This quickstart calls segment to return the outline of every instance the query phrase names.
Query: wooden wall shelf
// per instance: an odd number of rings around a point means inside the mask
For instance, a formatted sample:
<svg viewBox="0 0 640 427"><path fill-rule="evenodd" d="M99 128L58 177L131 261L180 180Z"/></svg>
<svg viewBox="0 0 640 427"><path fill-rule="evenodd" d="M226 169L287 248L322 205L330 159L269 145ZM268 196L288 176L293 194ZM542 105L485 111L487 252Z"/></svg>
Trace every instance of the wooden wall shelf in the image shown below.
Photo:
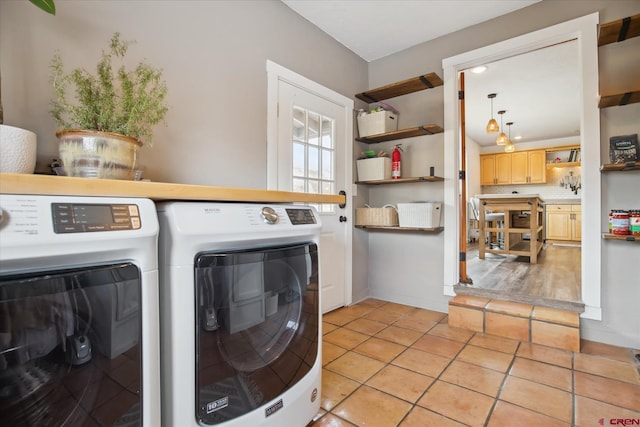
<svg viewBox="0 0 640 427"><path fill-rule="evenodd" d="M640 14L636 14L636 15L599 25L598 47L608 44L623 41L630 38L640 36Z"/></svg>
<svg viewBox="0 0 640 427"><path fill-rule="evenodd" d="M423 90L432 88L443 85L442 79L436 73L429 73L427 74L394 83L364 92L355 95L357 98L368 103L378 102L387 99Z"/></svg>
<svg viewBox="0 0 640 427"><path fill-rule="evenodd" d="M360 228L360 229L376 231L376 230L383 231L406 232L413 232L434 233L442 231L443 227L428 228L410 227L386 226L376 226L356 225L356 228Z"/></svg>
<svg viewBox="0 0 640 427"><path fill-rule="evenodd" d="M546 166L547 169L560 168L579 167L581 166L581 162L559 162L555 163L547 163Z"/></svg>
<svg viewBox="0 0 640 427"><path fill-rule="evenodd" d="M421 177L413 177L394 179L383 180L367 181L356 181L356 184L374 185L391 184L407 183L422 182L435 182L444 181L444 178L436 176L423 176Z"/></svg>
<svg viewBox="0 0 640 427"><path fill-rule="evenodd" d="M419 127L400 130L364 137L355 138L357 141L369 144L378 143L393 140L435 134L444 132L443 128L434 124L427 124Z"/></svg>
<svg viewBox="0 0 640 427"><path fill-rule="evenodd" d="M640 162L629 162L622 164L605 164L601 165L600 170L602 172L628 171L635 170L640 170Z"/></svg>
<svg viewBox="0 0 640 427"><path fill-rule="evenodd" d="M628 235L616 235L608 233L603 233L602 235L603 239L608 240L619 240L632 242L636 242L636 243L640 242L640 238L638 236Z"/></svg>
<svg viewBox="0 0 640 427"><path fill-rule="evenodd" d="M633 91L619 94L615 94L601 97L598 106L600 108L606 108L616 106L622 106L626 105L640 102L640 90L636 90L638 91Z"/></svg>

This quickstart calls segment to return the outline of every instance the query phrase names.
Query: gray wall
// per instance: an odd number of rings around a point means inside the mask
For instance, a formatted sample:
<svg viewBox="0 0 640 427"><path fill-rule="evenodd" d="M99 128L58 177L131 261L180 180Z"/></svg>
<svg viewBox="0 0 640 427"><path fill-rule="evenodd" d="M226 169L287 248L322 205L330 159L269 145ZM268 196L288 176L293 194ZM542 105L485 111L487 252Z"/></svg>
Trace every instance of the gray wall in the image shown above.
<svg viewBox="0 0 640 427"><path fill-rule="evenodd" d="M442 76L442 59L595 12L600 12L600 22L604 23L640 13L640 2L636 0L562 1L546 0L496 19L457 32L372 62L369 66L369 86L375 87L433 71ZM424 307L442 311L447 309L448 297L443 296L441 279L443 275L442 267L431 262L432 257L441 257L443 243L441 235L406 238L401 246L399 242L401 235L379 235L370 239L370 288L381 295L390 295L393 291L393 298L400 302L412 299ZM640 244L607 241L603 243L602 276L602 321L583 320L583 338L640 348L640 311L636 308L640 297L640 266L637 261L640 256ZM600 93L607 94L640 88L638 77L638 65L640 61L640 37L619 44L601 47L599 51ZM606 230L607 213L611 209L631 209L640 207L639 176L637 171L629 174L602 174L602 229L588 231L596 234ZM388 101L400 111L400 126L404 127L425 123L443 124L443 92L441 87L416 95L409 95ZM601 110L601 139L603 162L607 162L608 157L606 149L610 136L640 132L640 104ZM379 189L375 196L376 204L386 203L398 197L407 197L395 187ZM434 155L424 157L429 161L442 153L441 139L433 137L427 142ZM394 263L385 262L390 258L383 248L408 254L405 258ZM438 190L418 188L413 198L429 197ZM429 265L428 270L410 263L422 262L426 259ZM411 293L393 290L402 287Z"/></svg>

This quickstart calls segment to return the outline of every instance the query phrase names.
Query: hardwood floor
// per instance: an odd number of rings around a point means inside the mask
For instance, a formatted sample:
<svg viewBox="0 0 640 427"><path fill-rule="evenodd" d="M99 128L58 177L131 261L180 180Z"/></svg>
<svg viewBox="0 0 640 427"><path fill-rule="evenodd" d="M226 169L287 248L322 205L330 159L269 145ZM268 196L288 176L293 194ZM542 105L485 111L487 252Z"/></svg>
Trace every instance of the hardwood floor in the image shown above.
<svg viewBox="0 0 640 427"><path fill-rule="evenodd" d="M454 286L456 293L504 299L524 303L542 305L581 312L585 309L581 299L581 248L576 245L548 242L540 252L537 264L530 264L528 257L508 255L487 254L484 260L479 260L477 244L471 244L467 251L467 274L473 283Z"/></svg>

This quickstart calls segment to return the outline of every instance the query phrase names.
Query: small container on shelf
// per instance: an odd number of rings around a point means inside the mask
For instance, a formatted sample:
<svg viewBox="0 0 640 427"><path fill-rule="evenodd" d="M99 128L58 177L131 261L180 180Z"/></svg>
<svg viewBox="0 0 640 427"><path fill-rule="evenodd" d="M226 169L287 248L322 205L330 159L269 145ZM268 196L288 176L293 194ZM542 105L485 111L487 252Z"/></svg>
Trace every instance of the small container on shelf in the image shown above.
<svg viewBox="0 0 640 427"><path fill-rule="evenodd" d="M391 177L391 159L388 157L374 157L372 158L360 159L356 161L358 181L362 182L367 181L372 181L390 179Z"/></svg>
<svg viewBox="0 0 640 427"><path fill-rule="evenodd" d="M382 134L388 132L394 131L398 129L398 114L392 113L394 112L384 110L363 115L358 114L357 119L359 136L364 137L372 135Z"/></svg>
<svg viewBox="0 0 640 427"><path fill-rule="evenodd" d="M442 202L417 202L415 203L397 203L398 208L399 226L404 227L429 228L436 228L440 226Z"/></svg>

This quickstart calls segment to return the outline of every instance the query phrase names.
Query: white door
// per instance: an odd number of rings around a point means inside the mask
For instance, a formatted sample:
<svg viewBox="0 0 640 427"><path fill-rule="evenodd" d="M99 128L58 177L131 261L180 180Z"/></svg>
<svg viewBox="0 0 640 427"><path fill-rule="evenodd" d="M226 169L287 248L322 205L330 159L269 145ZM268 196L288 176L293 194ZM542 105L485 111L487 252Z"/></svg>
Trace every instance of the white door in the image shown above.
<svg viewBox="0 0 640 427"><path fill-rule="evenodd" d="M275 115L270 114L268 127L270 139L268 146L268 188L289 191L325 194L337 194L340 190L347 192L347 202L351 201L347 183L351 182L351 148L346 139L351 138L353 101L296 75L287 70L284 77L282 67L276 66L278 79L270 73L269 84L270 97L276 96ZM320 242L320 276L322 313L351 303L351 229L350 206L343 207L333 204L316 204L322 223ZM275 64L270 63L272 70Z"/></svg>

